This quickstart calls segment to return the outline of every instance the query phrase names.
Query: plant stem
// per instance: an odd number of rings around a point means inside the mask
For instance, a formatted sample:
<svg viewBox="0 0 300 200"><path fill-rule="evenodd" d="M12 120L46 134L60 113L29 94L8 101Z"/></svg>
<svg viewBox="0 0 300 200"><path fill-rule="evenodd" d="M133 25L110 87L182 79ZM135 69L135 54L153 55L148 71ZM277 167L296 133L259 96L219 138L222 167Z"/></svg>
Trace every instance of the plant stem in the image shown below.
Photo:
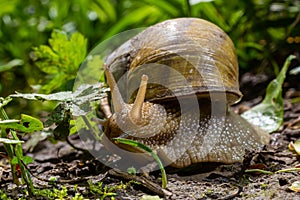
<svg viewBox="0 0 300 200"><path fill-rule="evenodd" d="M165 170L163 165L161 161L157 155L157 154L154 153L152 149L151 149L147 146L143 144L136 141L131 140L123 138L114 138L114 140L120 143L126 144L131 146L138 147L150 153L153 158L155 159L158 164L161 171L162 177L162 188L165 189L167 185L167 178Z"/></svg>
<svg viewBox="0 0 300 200"><path fill-rule="evenodd" d="M12 164L13 157L17 157L19 168L20 166L21 176L23 180L26 184L28 188L29 193L31 196L34 192L34 188L30 175L28 171L24 165L26 165L22 162L23 156L23 152L22 145L20 144L14 144L16 145L10 144L5 144L4 142L4 147L8 155L8 159L9 159L11 165L11 169L13 178L13 182L17 184L17 185L20 184L17 174L17 164L13 163ZM4 120L8 120L9 118L3 107L0 107L0 111L4 119ZM19 139L15 131L11 130L10 131L10 132L14 140L19 140ZM7 135L6 129L2 129L1 132L1 137L3 138L7 138L8 134Z"/></svg>

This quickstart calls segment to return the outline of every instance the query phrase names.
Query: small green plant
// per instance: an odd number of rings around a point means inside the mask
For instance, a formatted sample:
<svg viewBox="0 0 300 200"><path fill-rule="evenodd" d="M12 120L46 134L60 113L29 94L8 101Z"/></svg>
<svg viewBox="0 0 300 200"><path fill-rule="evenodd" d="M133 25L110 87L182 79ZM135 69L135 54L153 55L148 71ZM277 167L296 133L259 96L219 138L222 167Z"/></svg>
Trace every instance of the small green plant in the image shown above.
<svg viewBox="0 0 300 200"><path fill-rule="evenodd" d="M76 193L74 197L73 196L72 200L84 200L85 199L80 193Z"/></svg>
<svg viewBox="0 0 300 200"><path fill-rule="evenodd" d="M123 138L115 138L114 140L120 143L129 145L131 146L140 148L151 154L151 155L155 160L158 164L161 171L162 177L162 188L166 188L167 184L167 178L165 170L163 165L157 154L154 153L152 149L145 145L139 142Z"/></svg>
<svg viewBox="0 0 300 200"><path fill-rule="evenodd" d="M91 195L92 194L96 194L101 196L101 199L103 199L107 197L115 196L117 195L114 190L114 188L109 188L105 185L106 186L103 186L103 182L99 182L96 184L94 184L90 181L88 181L90 190Z"/></svg>
<svg viewBox="0 0 300 200"><path fill-rule="evenodd" d="M88 182L90 189L90 193L96 195L100 195L101 197L101 199L105 199L107 197L111 197L113 200L113 197L117 195L116 191L119 190L123 190L130 186L132 183L136 183L134 181L130 181L125 184L121 181L119 185L117 185L109 187L102 182L99 182L95 184L91 182L93 181L88 181Z"/></svg>
<svg viewBox="0 0 300 200"><path fill-rule="evenodd" d="M73 33L70 37L65 33L61 31L55 30L51 33L51 37L49 40L49 45L42 45L34 48L35 56L34 60L37 67L51 77L51 81L42 86L40 92L45 93L49 93L53 91L61 86L66 84L70 80L74 79L76 77L77 71L80 65L86 57L87 45L87 39L84 38L83 35L77 32Z"/></svg>
<svg viewBox="0 0 300 200"><path fill-rule="evenodd" d="M127 173L132 175L136 175L136 173L137 173L135 168L134 167L130 167L127 169Z"/></svg>
<svg viewBox="0 0 300 200"><path fill-rule="evenodd" d="M67 196L68 198L68 189L64 186L63 185L61 189L52 188L50 189L36 189L34 195L37 197L44 197L48 199L57 199L62 200L66 199Z"/></svg>
<svg viewBox="0 0 300 200"><path fill-rule="evenodd" d="M23 141L20 140L17 133L32 133L43 129L43 125L41 121L33 117L26 115L21 115L21 120L10 120L3 107L8 104L11 100L11 98L5 98L7 99L0 98L0 114L1 118L0 125L0 142L3 143L5 149L7 153L8 160L10 161L12 174L14 183L19 184L25 182L28 188L29 193L31 196L34 192L34 187L31 179L30 174L26 167L27 164L33 161L31 157L23 155L23 151L22 146ZM20 183L19 178L22 178Z"/></svg>
<svg viewBox="0 0 300 200"><path fill-rule="evenodd" d="M35 189L34 193L35 197L43 197L47 199L63 200L67 199L74 200L80 200L87 199L88 196L90 200L91 195L95 198L105 199L109 198L114 199L114 198L117 194L116 192L119 190L123 190L130 186L135 181L130 181L125 184L121 181L120 184L113 186L108 186L103 184L105 183L101 182L93 183L89 180L88 182L89 186L89 191L86 191L84 195L78 192L77 190L77 186L75 185L71 193L68 188L66 186L62 186L60 189L54 188L56 187L44 189ZM73 192L75 192L75 195L72 195ZM0 195L2 194L0 189Z"/></svg>
<svg viewBox="0 0 300 200"><path fill-rule="evenodd" d="M286 60L282 69L278 75L274 80L270 82L267 88L265 97L263 101L259 104L242 114L243 117L255 125L270 133L278 129L282 125L283 121L284 110L282 94L282 86L284 82L288 68L292 60L296 58L294 55L290 55Z"/></svg>
<svg viewBox="0 0 300 200"><path fill-rule="evenodd" d="M3 200L11 200L11 198L7 197L7 196L1 189L0 191L0 199Z"/></svg>
<svg viewBox="0 0 300 200"><path fill-rule="evenodd" d="M268 185L266 184L261 184L260 187L262 189L267 189Z"/></svg>

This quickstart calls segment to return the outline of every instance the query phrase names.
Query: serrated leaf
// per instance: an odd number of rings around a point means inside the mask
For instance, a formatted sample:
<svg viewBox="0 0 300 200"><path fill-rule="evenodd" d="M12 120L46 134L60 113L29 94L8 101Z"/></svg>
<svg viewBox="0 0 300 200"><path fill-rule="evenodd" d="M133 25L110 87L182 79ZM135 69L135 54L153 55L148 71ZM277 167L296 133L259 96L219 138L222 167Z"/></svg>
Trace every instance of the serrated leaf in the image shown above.
<svg viewBox="0 0 300 200"><path fill-rule="evenodd" d="M80 65L84 60L86 56L87 46L87 40L80 33L76 32L69 37L62 31L54 30L51 35L51 37L49 40L49 46L45 45L41 45L38 47L33 48L35 55L34 61L36 66L41 70L46 73L55 75L48 84L45 84L41 91L49 93L63 85L68 81L73 79L76 77L77 71Z"/></svg>
<svg viewBox="0 0 300 200"><path fill-rule="evenodd" d="M11 144L17 144L24 143L24 141L18 140L14 140L6 138L0 138L0 143Z"/></svg>
<svg viewBox="0 0 300 200"><path fill-rule="evenodd" d="M9 97L18 98L16 97L31 100L47 101L45 100L53 101L67 101L72 99L73 97L73 95L71 91L67 91L65 92L61 92L50 94L45 94L31 93L23 94L25 93L20 93L16 92L16 94L9 95L11 96Z"/></svg>
<svg viewBox="0 0 300 200"><path fill-rule="evenodd" d="M55 74L59 72L59 68L60 64L58 64L59 62L59 55L58 55L55 53L53 51L49 46L43 45L38 46L40 47L36 47L32 49L35 51L35 54L37 61L35 61L36 66L39 67L40 70L48 74Z"/></svg>
<svg viewBox="0 0 300 200"><path fill-rule="evenodd" d="M290 55L286 60L282 69L278 75L277 78L270 82L268 86L266 91L266 95L264 99L261 103L249 110L242 114L242 118L243 117L251 123L270 133L276 130L280 127L283 122L283 117L284 111L283 104L282 91L282 87L284 80L286 76L286 73L290 64L291 60L296 56Z"/></svg>
<svg viewBox="0 0 300 200"><path fill-rule="evenodd" d="M50 94L39 94L35 93L25 94L19 93L10 95L9 97L12 97L17 98L15 97L23 98L31 100L37 100L46 101L44 100L56 101L67 102L73 116L81 116L87 114L93 108L91 105L92 103L105 97L106 97L106 92L110 90L109 89L104 87L104 83L96 83L98 84L89 85L91 84L86 84L79 86L75 92L67 91L69 92L61 92Z"/></svg>
<svg viewBox="0 0 300 200"><path fill-rule="evenodd" d="M39 131L43 129L43 123L38 119L28 115L22 114L21 113L21 118L22 119L13 121L11 120L6 120L1 122L0 125L1 128L6 128L15 130L21 132L28 133L32 133L36 131Z"/></svg>
<svg viewBox="0 0 300 200"><path fill-rule="evenodd" d="M62 31L54 30L51 35L49 42L50 46L42 45L38 47L34 48L36 56L36 64L40 69L46 73L52 74L57 73L65 73L74 77L78 68L83 61L86 55L87 41L80 33L76 32L72 34L70 38Z"/></svg>

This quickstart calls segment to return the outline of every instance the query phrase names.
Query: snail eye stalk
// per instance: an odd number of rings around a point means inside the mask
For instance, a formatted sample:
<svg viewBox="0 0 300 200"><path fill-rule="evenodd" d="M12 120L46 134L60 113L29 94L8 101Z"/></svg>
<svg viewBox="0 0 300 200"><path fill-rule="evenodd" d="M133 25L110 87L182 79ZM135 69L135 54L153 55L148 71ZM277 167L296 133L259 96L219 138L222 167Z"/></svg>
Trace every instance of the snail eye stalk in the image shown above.
<svg viewBox="0 0 300 200"><path fill-rule="evenodd" d="M108 86L109 86L111 91L112 99L113 104L114 112L119 112L125 107L125 103L122 97L115 80L112 74L106 65L105 63L103 66L105 73L105 75L107 79Z"/></svg>
<svg viewBox="0 0 300 200"><path fill-rule="evenodd" d="M146 91L147 87L148 76L147 75L143 75L141 78L141 81L139 89L135 100L132 108L130 112L129 111L129 116L132 122L137 123L139 122L142 116L142 108L145 98Z"/></svg>

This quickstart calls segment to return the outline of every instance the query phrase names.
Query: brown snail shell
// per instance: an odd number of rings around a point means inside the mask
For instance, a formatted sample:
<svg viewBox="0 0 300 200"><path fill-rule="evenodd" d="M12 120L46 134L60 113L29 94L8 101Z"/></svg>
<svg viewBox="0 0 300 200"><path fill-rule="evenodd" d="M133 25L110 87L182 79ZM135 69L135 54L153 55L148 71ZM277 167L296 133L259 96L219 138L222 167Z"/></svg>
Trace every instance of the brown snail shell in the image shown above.
<svg viewBox="0 0 300 200"><path fill-rule="evenodd" d="M195 18L179 18L165 21L148 28L122 45L108 56L106 61L107 67L105 71L112 94L115 112L105 125L105 133L109 139L120 136L124 133L129 133L126 137L144 143L157 152L164 161L171 163L175 167L182 167L201 162L212 162L233 163L242 161L246 149L251 150L258 149L269 142L269 135L255 127L239 116L229 111L228 106L240 100L243 94L239 91L238 74L238 64L233 43L227 35L217 26L207 21ZM195 94L198 103L196 107L191 106L182 113L181 104L175 101L178 97L187 99L191 98ZM213 113L209 108L220 104L218 113ZM129 104L124 103L124 98ZM118 81L117 86L114 79ZM201 114L195 110L199 109Z"/></svg>
<svg viewBox="0 0 300 200"><path fill-rule="evenodd" d="M224 92L226 89L228 103L231 104L239 101L243 94L239 91L238 74L238 64L233 43L224 31L215 25L205 20L193 18L181 18L173 20L168 20L150 27L126 43L120 48L108 57L107 62L111 72L116 76L117 81L120 75L124 75L124 70L128 70L127 79L123 84L126 89L120 91L125 91L129 88L128 94L132 94L131 88L136 88L132 86L138 84L142 74L147 74L152 82L156 82L156 79L164 80L164 87L156 85L147 88L146 101L159 101L164 100L178 96L188 95L196 92L199 96L208 95L208 92ZM152 65L151 70L144 70L144 65L148 63L155 63L169 66L172 70L162 70L160 65ZM183 77L189 84L182 84ZM174 69L180 73L172 73ZM130 103L135 98L132 95ZM188 90L191 85L193 90ZM121 63L123 59L126 63Z"/></svg>

